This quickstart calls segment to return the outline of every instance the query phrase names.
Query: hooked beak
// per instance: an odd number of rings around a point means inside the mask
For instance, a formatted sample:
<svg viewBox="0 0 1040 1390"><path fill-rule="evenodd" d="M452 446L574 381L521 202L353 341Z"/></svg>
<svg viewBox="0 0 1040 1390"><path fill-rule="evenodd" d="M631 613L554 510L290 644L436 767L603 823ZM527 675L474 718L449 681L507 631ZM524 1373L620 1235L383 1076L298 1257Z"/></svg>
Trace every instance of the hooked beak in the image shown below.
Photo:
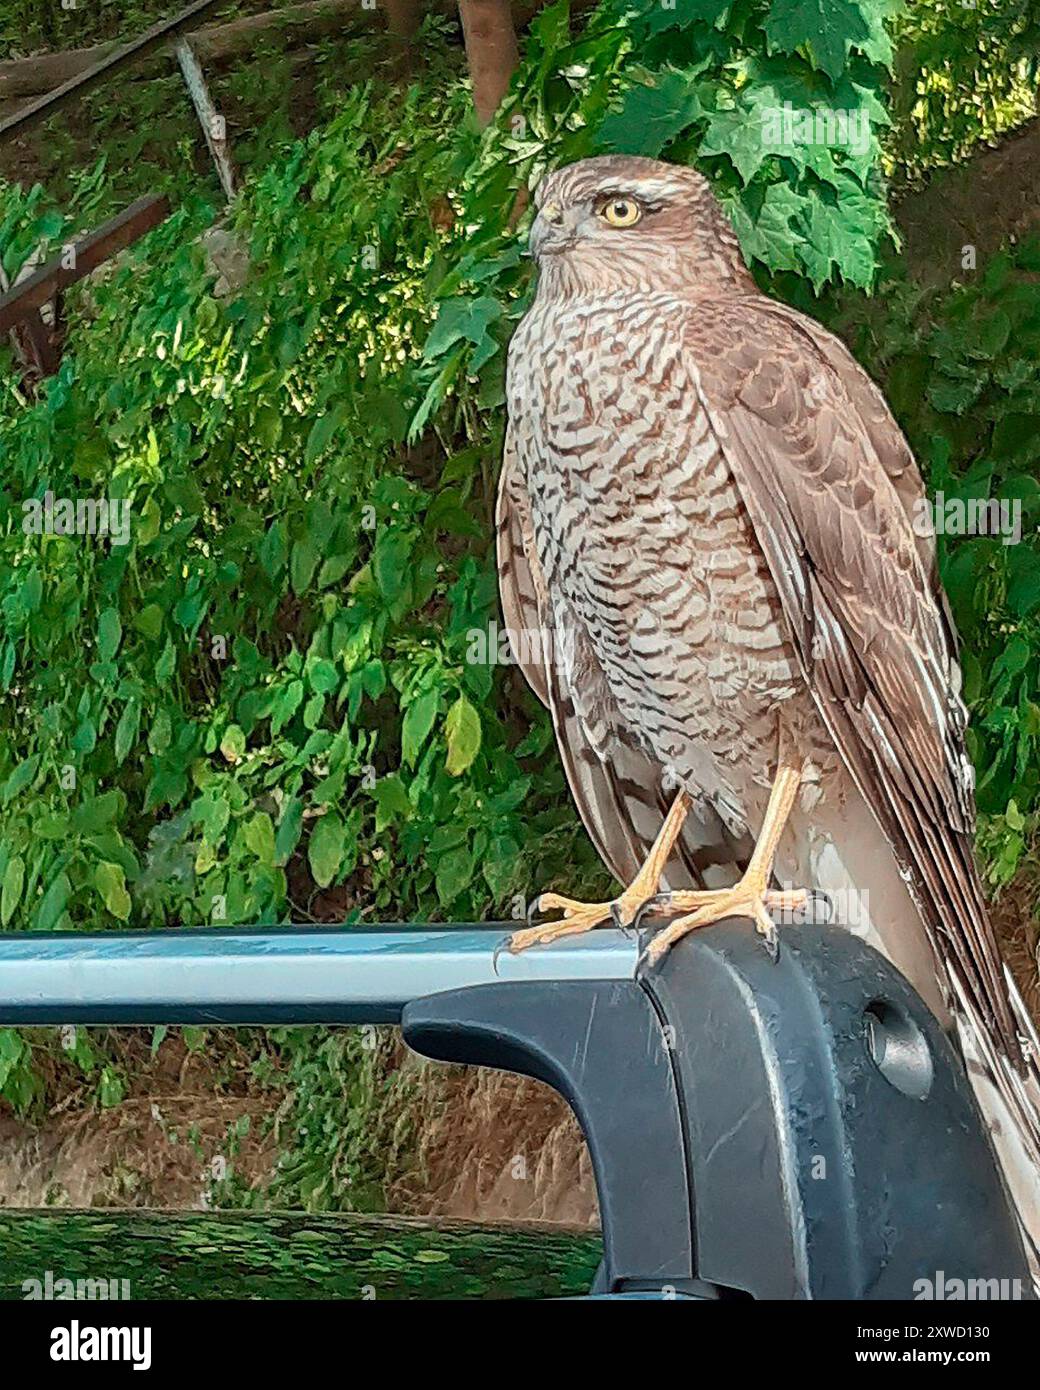
<svg viewBox="0 0 1040 1390"><path fill-rule="evenodd" d="M529 250L532 257L538 259L544 254L556 254L570 247L575 240L573 223L555 203L547 202L539 211L532 225L529 240Z"/></svg>

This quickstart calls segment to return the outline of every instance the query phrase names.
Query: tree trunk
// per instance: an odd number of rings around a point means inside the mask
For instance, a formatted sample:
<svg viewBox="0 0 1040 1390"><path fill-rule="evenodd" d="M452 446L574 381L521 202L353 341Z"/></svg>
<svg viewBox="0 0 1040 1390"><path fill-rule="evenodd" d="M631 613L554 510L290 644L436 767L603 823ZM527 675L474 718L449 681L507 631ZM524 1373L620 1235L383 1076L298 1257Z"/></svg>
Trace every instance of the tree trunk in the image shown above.
<svg viewBox="0 0 1040 1390"><path fill-rule="evenodd" d="M419 27L422 16L421 0L385 0L387 15L387 23L389 31L396 39L410 43Z"/></svg>
<svg viewBox="0 0 1040 1390"><path fill-rule="evenodd" d="M459 9L478 120L483 127L489 124L506 93L519 60L518 44L509 0L459 0Z"/></svg>

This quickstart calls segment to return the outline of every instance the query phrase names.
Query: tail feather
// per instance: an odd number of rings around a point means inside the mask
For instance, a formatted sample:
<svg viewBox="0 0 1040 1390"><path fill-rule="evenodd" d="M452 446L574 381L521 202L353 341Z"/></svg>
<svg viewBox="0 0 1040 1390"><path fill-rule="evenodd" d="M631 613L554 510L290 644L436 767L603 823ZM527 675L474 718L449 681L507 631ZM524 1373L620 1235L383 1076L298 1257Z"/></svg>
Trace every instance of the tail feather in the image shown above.
<svg viewBox="0 0 1040 1390"><path fill-rule="evenodd" d="M1027 1065L1023 1073L993 1043L992 1033L984 1027L964 993L959 991L955 1013L957 1037L979 1106L988 1128L1020 1225L1035 1285L1040 1294L1040 1071L1040 1043L1032 1020L1008 971L1005 982Z"/></svg>
<svg viewBox="0 0 1040 1390"><path fill-rule="evenodd" d="M859 917L853 928L898 967L956 1040L1016 1212L1035 1281L1040 1292L1040 1040L1031 1017L1005 965L999 982L1019 1044L1017 1058L1010 1057L1002 1044L1002 1033L981 1009L975 992L965 987L958 958L944 952L945 938L929 931L909 883L900 875L888 843L863 799L854 791L838 805L822 805L811 817L796 808L778 867L785 883L806 883L854 901Z"/></svg>

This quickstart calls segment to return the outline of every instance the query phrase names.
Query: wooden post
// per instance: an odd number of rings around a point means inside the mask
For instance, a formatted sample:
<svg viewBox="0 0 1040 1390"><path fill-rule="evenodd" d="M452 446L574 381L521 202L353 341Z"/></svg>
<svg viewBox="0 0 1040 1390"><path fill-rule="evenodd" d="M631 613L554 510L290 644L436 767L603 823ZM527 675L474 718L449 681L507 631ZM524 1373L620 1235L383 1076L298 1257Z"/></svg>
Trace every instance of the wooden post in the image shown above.
<svg viewBox="0 0 1040 1390"><path fill-rule="evenodd" d="M37 379L54 374L60 364L60 344L64 326L60 296L56 294L55 299L31 311L18 323L11 326L9 334L15 355L27 371L22 383L31 388ZM24 262L15 283L15 288L29 278L35 270L42 248L38 247ZM12 288L8 277L0 263L0 293L6 296Z"/></svg>
<svg viewBox="0 0 1040 1390"><path fill-rule="evenodd" d="M227 200L231 201L235 194L235 181L224 117L217 112L209 95L202 70L187 39L180 39L176 46L177 59L190 94Z"/></svg>

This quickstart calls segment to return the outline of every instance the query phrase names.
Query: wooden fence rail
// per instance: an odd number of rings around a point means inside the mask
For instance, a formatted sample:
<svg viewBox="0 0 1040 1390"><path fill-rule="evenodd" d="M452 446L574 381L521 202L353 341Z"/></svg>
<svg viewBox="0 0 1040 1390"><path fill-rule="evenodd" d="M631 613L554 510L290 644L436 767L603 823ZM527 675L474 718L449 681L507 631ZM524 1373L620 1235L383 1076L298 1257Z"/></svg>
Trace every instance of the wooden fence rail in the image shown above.
<svg viewBox="0 0 1040 1390"><path fill-rule="evenodd" d="M170 208L165 195L151 195L141 199L82 239L70 244L73 254L63 254L47 263L0 298L0 332L6 332L27 318L70 286L83 278L169 216Z"/></svg>
<svg viewBox="0 0 1040 1390"><path fill-rule="evenodd" d="M104 80L109 74L159 48L226 0L197 0L173 18L155 24L137 39L111 53L55 89L0 122L0 139L19 129L24 129L45 118L72 96L83 93Z"/></svg>

